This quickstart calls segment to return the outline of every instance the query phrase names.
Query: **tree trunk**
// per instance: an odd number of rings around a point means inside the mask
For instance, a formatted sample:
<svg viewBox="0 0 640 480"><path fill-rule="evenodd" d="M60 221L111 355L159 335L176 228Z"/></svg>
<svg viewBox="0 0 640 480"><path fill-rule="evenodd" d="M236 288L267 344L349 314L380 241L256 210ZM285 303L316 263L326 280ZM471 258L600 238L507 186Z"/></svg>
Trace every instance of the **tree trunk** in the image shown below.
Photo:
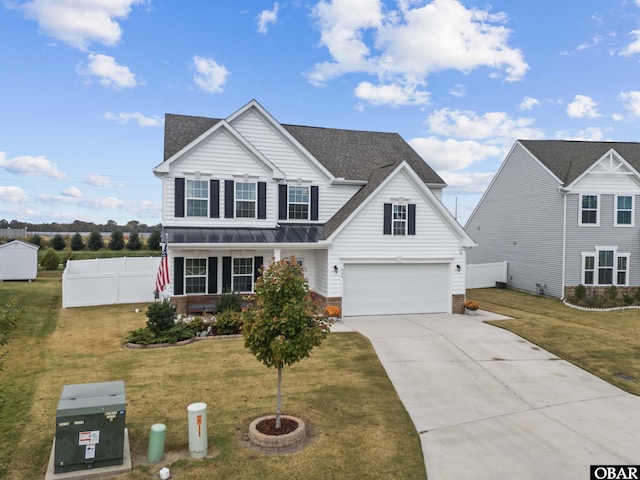
<svg viewBox="0 0 640 480"><path fill-rule="evenodd" d="M281 395L282 373L282 368L278 368L278 377L277 396L276 419L276 423L275 427L280 429L281 425Z"/></svg>

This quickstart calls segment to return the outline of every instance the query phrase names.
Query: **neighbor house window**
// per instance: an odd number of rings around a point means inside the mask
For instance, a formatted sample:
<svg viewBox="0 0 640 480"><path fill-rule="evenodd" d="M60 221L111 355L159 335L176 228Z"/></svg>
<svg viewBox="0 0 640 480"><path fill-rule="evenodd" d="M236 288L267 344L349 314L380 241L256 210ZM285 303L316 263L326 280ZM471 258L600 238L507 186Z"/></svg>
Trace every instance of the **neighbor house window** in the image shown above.
<svg viewBox="0 0 640 480"><path fill-rule="evenodd" d="M615 247L597 248L596 253L583 253L583 281L584 285L628 285L629 257L629 253L618 253L615 249Z"/></svg>
<svg viewBox="0 0 640 480"><path fill-rule="evenodd" d="M580 225L598 225L598 195L581 195L580 216L579 220Z"/></svg>
<svg viewBox="0 0 640 480"><path fill-rule="evenodd" d="M407 228L407 205L393 204L393 222L392 229L393 235L406 235Z"/></svg>
<svg viewBox="0 0 640 480"><path fill-rule="evenodd" d="M187 216L198 217L204 217L208 216L208 186L209 182L206 180L187 180L186 198L187 210Z"/></svg>
<svg viewBox="0 0 640 480"><path fill-rule="evenodd" d="M309 212L310 196L309 192L310 188L307 186L288 186L288 218L291 220L309 220Z"/></svg>
<svg viewBox="0 0 640 480"><path fill-rule="evenodd" d="M253 266L254 260L252 256L247 258L233 258L232 279L232 290L238 292L251 292L253 288L253 282L254 268Z"/></svg>
<svg viewBox="0 0 640 480"><path fill-rule="evenodd" d="M235 182L235 218L256 218L256 183Z"/></svg>
<svg viewBox="0 0 640 480"><path fill-rule="evenodd" d="M207 265L207 259L185 259L185 293L189 294L192 293L206 293Z"/></svg>
<svg viewBox="0 0 640 480"><path fill-rule="evenodd" d="M615 224L618 226L633 226L633 196L624 196L620 195L616 197L616 209Z"/></svg>

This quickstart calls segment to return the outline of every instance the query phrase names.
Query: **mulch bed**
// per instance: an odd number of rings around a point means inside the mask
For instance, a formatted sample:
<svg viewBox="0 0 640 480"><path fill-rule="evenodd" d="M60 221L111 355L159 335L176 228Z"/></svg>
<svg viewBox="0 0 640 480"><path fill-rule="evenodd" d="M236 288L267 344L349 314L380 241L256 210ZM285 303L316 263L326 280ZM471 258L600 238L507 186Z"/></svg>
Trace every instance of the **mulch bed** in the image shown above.
<svg viewBox="0 0 640 480"><path fill-rule="evenodd" d="M288 418L281 418L281 428L276 428L276 418L270 418L262 421L256 424L256 429L261 433L268 435L282 435L290 433L294 431L298 428L298 422Z"/></svg>

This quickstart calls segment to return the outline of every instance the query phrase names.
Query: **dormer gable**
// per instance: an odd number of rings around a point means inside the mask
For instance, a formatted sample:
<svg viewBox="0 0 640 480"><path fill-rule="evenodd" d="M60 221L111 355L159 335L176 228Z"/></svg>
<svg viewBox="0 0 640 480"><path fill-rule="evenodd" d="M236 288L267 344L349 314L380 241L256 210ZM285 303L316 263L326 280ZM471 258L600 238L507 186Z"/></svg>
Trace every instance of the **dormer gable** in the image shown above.
<svg viewBox="0 0 640 480"><path fill-rule="evenodd" d="M610 193L626 189L637 189L640 184L640 173L621 155L613 148L608 151L596 161L585 171L566 187L567 191L575 192Z"/></svg>

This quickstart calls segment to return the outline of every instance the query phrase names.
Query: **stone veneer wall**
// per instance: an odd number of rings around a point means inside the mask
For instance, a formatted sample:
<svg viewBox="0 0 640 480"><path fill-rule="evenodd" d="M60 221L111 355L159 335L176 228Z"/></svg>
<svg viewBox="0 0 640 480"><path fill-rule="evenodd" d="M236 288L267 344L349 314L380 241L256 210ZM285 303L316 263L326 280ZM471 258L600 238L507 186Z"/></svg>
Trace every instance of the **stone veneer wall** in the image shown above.
<svg viewBox="0 0 640 480"><path fill-rule="evenodd" d="M587 296L595 295L596 296L604 296L606 291L610 286L585 286L586 288ZM626 294L631 296L635 296L637 292L640 287L636 286L616 286L619 296ZM575 290L576 286L565 286L565 298L572 297L575 295Z"/></svg>
<svg viewBox="0 0 640 480"><path fill-rule="evenodd" d="M457 314L464 314L465 312L465 298L466 298L464 294L455 294L453 295L452 296L452 313Z"/></svg>

